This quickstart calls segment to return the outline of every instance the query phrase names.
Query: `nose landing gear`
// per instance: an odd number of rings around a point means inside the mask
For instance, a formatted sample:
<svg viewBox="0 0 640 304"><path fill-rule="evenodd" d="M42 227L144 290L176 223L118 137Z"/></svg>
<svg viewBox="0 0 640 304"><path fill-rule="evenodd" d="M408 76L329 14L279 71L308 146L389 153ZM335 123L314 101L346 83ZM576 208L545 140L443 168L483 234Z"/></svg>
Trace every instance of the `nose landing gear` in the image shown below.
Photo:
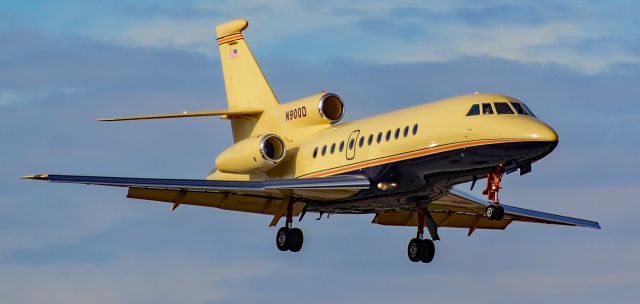
<svg viewBox="0 0 640 304"><path fill-rule="evenodd" d="M502 220L504 217L504 208L500 205L498 195L500 188L501 180L505 172L505 169L503 165L499 165L492 170L488 175L487 180L487 186L483 193L485 195L487 195L488 199L494 203L486 208L486 215L489 219L494 220Z"/></svg>

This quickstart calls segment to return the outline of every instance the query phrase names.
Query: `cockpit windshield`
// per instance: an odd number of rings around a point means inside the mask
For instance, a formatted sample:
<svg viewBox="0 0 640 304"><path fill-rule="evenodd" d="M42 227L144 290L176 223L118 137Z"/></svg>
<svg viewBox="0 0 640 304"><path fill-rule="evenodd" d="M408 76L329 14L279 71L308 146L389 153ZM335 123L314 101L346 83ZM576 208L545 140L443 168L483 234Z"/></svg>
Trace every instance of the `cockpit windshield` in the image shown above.
<svg viewBox="0 0 640 304"><path fill-rule="evenodd" d="M514 114L513 110L509 107L508 103L504 102L497 102L493 105L495 105L497 113L500 114Z"/></svg>
<svg viewBox="0 0 640 304"><path fill-rule="evenodd" d="M530 109L523 103L516 101L501 101L490 103L490 102L479 104L473 104L468 111L466 116L491 115L495 114L504 115L520 115L536 117Z"/></svg>

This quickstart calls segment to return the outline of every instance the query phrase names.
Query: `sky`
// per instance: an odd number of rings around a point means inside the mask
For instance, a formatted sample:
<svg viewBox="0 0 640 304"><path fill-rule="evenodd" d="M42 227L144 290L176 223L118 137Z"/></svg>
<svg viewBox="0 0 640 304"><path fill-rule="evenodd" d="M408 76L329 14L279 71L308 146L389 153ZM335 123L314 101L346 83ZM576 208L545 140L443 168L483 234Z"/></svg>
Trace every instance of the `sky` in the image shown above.
<svg viewBox="0 0 640 304"><path fill-rule="evenodd" d="M537 303L541 302L636 303L640 295L639 157L640 97L640 5L634 1L581 2L577 1L472 1L223 1L7 1L0 2L0 271L0 293L3 303L230 303L372 303L433 301L486 303L499 302ZM96 118L225 108L226 97L214 34L215 25L239 17L251 22L244 35L282 103L326 90L340 95L347 105L345 121L474 91L508 94L522 100L559 133L561 143L553 153L534 165L531 175L507 175L501 200L517 206L599 221L603 230L515 223L505 231L477 231L469 238L466 230L442 229L434 263L412 264L406 257L406 244L416 231L412 228L371 225L372 215L335 215L317 222L312 215L296 224L305 231L305 246L298 254L277 251L269 217L189 206L170 212L166 204L125 199L125 189L56 184L19 180L23 174L52 173L148 177L204 178L213 167L215 156L232 143L228 122L213 118L114 123L97 123Z"/></svg>

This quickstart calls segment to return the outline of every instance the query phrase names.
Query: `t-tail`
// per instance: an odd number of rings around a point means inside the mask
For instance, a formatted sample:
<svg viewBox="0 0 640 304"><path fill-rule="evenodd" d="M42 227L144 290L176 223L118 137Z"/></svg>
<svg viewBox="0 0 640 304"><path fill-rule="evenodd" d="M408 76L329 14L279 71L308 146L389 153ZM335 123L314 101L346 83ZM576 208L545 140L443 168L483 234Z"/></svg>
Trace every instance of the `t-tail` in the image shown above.
<svg viewBox="0 0 640 304"><path fill-rule="evenodd" d="M244 20L233 20L216 27L217 39L225 84L229 109L254 108L264 110L260 118L250 117L231 120L234 143L248 137L253 134L267 132L281 133L273 128L279 127L272 112L278 108L279 102L264 75L244 38L242 33L248 26L248 22Z"/></svg>

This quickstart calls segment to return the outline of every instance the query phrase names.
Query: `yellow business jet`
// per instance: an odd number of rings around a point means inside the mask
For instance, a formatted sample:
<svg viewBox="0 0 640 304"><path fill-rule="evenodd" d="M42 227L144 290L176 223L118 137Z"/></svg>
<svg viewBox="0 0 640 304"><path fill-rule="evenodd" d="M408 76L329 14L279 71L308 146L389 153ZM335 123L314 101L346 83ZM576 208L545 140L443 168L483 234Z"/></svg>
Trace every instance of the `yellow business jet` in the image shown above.
<svg viewBox="0 0 640 304"><path fill-rule="evenodd" d="M600 228L597 222L546 213L500 204L498 197L503 174L519 171L521 175L531 172L532 164L552 152L558 143L558 136L552 128L543 122L521 101L508 96L478 93L441 100L346 123L339 123L344 113L344 102L338 95L324 92L287 103L279 103L253 56L241 33L249 26L246 20L235 20L217 26L216 30L228 102L227 110L103 119L113 121L208 116L218 116L231 122L234 143L217 157L215 170L203 180L138 178L41 174L23 178L62 183L75 183L129 188L127 197L172 203L172 210L183 204L271 215L270 226L275 226L284 216L286 224L277 232L276 243L279 250L297 252L303 247L303 232L298 228L293 228L293 217L302 219L307 212L326 214L374 214L374 224L417 227L417 236L410 240L407 251L410 261L430 263L435 255L434 240L439 240L437 229L441 227L467 228L469 236L477 229L504 229L514 221ZM486 198L479 198L452 188L457 184L476 181L487 177ZM431 239L424 238L425 227Z"/></svg>

